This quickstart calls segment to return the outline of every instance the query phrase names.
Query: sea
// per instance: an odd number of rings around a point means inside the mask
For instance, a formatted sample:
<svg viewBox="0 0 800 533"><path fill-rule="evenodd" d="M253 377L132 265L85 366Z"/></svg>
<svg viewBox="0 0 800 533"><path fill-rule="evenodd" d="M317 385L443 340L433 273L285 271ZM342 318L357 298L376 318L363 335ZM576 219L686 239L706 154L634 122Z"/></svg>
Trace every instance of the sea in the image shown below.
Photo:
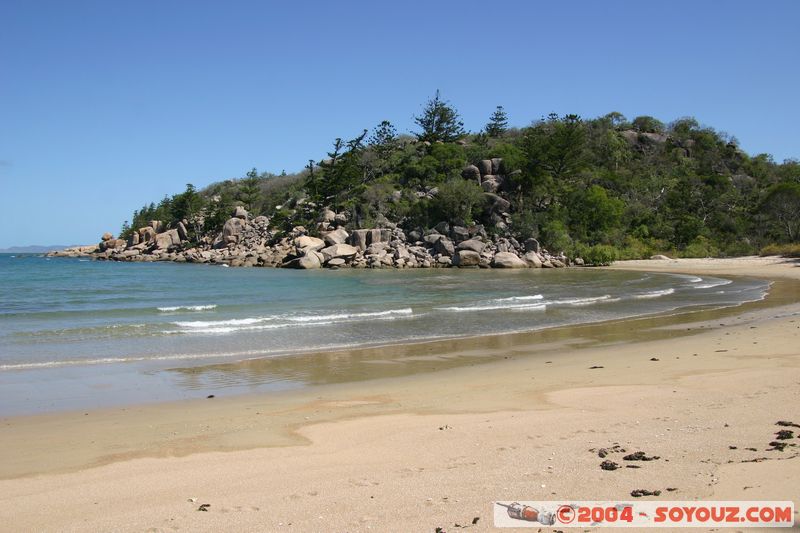
<svg viewBox="0 0 800 533"><path fill-rule="evenodd" d="M242 373L239 379L229 373L222 384L186 380L187 370L204 366L271 358L288 361L301 354L452 338L501 334L675 312L700 306L723 307L763 299L769 287L765 280L619 271L585 268L501 270L461 269L366 270L354 269L300 271L269 268L230 268L210 265L100 262L81 258L50 258L39 255L0 254L0 416L191 398L222 387L232 393L302 387L304 380Z"/></svg>

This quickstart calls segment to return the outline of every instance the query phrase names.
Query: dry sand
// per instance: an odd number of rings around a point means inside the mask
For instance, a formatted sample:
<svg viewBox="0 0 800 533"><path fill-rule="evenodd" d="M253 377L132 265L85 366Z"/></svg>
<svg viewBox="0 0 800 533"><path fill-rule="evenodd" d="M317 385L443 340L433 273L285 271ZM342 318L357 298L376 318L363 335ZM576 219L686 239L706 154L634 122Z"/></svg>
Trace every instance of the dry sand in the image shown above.
<svg viewBox="0 0 800 533"><path fill-rule="evenodd" d="M507 338L474 341L477 363L401 377L315 387L296 392L0 420L0 478L0 531L428 531L488 530L492 529L492 501L567 499L629 500L632 489L665 490L659 499L772 499L800 501L800 437L782 452L768 450L780 419L800 423L800 304L784 292L783 306L743 306L739 315L729 311L690 325L648 323L647 341L636 335L646 321L628 321L622 326L634 341L575 339L534 346L531 339L511 343ZM776 259L745 259L626 262L613 267L704 274L744 275L800 281L800 270L794 262ZM602 470L596 449L616 445L661 457L636 469ZM490 350L496 356L491 363L479 357ZM197 511L200 504L211 504L206 513ZM618 453L607 458L625 465Z"/></svg>

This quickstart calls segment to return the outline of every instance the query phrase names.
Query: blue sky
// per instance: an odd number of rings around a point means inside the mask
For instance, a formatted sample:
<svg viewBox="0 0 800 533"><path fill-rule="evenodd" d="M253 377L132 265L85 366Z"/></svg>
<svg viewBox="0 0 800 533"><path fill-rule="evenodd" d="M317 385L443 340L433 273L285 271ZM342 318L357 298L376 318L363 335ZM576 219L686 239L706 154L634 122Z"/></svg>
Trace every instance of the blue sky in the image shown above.
<svg viewBox="0 0 800 533"><path fill-rule="evenodd" d="M437 88L460 112L468 129L479 130L496 105L504 105L514 126L523 126L550 112L597 116L617 110L629 117L650 113L666 122L685 115L736 136L748 153L772 153L777 161L800 156L798 89L800 46L800 2L624 1L546 2L429 2L103 1L0 0L0 245L92 243L107 229L115 233L136 207L182 190L188 181L200 187L220 179L242 176L253 165L261 171L299 170L309 158L319 159L335 137L349 137L388 118L405 133L413 129L412 117Z"/></svg>

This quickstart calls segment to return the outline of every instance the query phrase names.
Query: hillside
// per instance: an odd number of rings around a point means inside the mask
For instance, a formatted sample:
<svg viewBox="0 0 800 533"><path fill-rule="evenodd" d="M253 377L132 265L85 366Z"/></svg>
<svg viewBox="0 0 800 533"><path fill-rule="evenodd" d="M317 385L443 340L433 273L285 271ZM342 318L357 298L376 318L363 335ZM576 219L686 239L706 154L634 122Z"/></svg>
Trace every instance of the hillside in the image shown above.
<svg viewBox="0 0 800 533"><path fill-rule="evenodd" d="M545 117L524 128L509 128L506 113L499 105L481 133L465 133L457 111L437 93L415 119L418 129L413 135L399 135L388 120L349 139L336 139L330 152L298 173L277 175L250 170L243 178L216 183L198 191L191 185L183 192L136 210L116 240L109 234L96 252L112 259L140 260L156 251L156 259L211 261L254 265L295 266L308 251L318 254L307 266L330 263L360 266L399 266L424 266L462 264L489 266L497 253L509 253L531 265L530 251L539 254L537 261L569 263L579 257L593 264L604 264L616 258L642 258L661 253L682 256L731 256L751 254L768 245L797 243L800 233L800 162L791 159L778 164L767 154L751 156L739 148L736 139L686 117L667 124L646 115L629 120L617 112L589 120L573 115ZM332 257L318 252L333 245L353 246L346 255ZM465 241L478 242L461 249L476 254L459 254L459 245ZM376 259L378 252L388 251L393 260ZM296 244L298 236L310 239L304 247Z"/></svg>

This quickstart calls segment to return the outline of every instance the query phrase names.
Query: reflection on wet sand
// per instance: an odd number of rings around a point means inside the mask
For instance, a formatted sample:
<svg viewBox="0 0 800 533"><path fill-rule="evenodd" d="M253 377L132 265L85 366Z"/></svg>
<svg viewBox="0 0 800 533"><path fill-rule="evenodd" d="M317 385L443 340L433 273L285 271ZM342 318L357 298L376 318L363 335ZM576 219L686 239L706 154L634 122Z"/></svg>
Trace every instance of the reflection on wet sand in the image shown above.
<svg viewBox="0 0 800 533"><path fill-rule="evenodd" d="M258 358L237 362L168 369L178 386L188 390L219 388L244 388L252 391L282 389L407 376L490 362L516 356L557 358L562 351L620 343L652 341L696 334L716 326L718 321L747 312L794 303L800 300L800 284L796 280L775 280L765 300L724 308L697 306L680 313L575 326L560 327L528 332L449 339L426 342L297 354L287 356Z"/></svg>

